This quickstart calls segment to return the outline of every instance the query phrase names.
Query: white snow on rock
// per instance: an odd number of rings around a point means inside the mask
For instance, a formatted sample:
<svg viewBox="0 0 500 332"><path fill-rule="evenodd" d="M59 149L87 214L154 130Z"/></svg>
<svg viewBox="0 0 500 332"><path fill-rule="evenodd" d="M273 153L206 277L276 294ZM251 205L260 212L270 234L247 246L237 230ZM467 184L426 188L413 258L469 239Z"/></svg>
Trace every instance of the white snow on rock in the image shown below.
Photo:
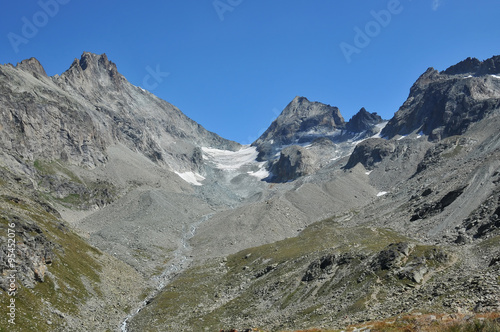
<svg viewBox="0 0 500 332"><path fill-rule="evenodd" d="M185 181L191 184L196 186L200 186L202 185L201 181L205 180L205 177L197 173L188 171L189 172L174 172L179 176Z"/></svg>
<svg viewBox="0 0 500 332"><path fill-rule="evenodd" d="M262 180L270 176L270 172L263 167L257 171L251 172L247 172L247 174L248 174L255 177L260 180Z"/></svg>
<svg viewBox="0 0 500 332"><path fill-rule="evenodd" d="M492 77L498 79L500 79L500 76L496 75L492 75L494 74L490 75Z"/></svg>
<svg viewBox="0 0 500 332"><path fill-rule="evenodd" d="M382 130L385 128L388 123L388 121L385 121L375 125L375 129L376 127L378 131L378 133L370 137L369 138L380 138L387 139L386 137L382 137L381 134ZM352 143L355 145L355 146L364 141L368 138L366 138L364 139L358 140Z"/></svg>
<svg viewBox="0 0 500 332"><path fill-rule="evenodd" d="M240 150L236 151L222 150L211 148L202 147L202 151L204 152L204 159L208 160L214 163L217 168L223 170L236 170L243 166L247 164L256 163L256 159L258 155L256 147L247 146L243 146Z"/></svg>
<svg viewBox="0 0 500 332"><path fill-rule="evenodd" d="M377 195L377 197L380 197L385 195L389 193L388 192L382 191L383 192L379 192Z"/></svg>
<svg viewBox="0 0 500 332"><path fill-rule="evenodd" d="M237 151L222 150L203 147L202 149L204 159L210 162L218 169L237 174L241 174L245 173L260 180L267 178L271 174L265 168L265 162L258 162L257 160L258 152L256 148L248 145L243 147Z"/></svg>
<svg viewBox="0 0 500 332"><path fill-rule="evenodd" d="M381 131L385 128L389 121L384 121L374 126L378 129L378 133L372 136L371 138L385 138L381 136Z"/></svg>

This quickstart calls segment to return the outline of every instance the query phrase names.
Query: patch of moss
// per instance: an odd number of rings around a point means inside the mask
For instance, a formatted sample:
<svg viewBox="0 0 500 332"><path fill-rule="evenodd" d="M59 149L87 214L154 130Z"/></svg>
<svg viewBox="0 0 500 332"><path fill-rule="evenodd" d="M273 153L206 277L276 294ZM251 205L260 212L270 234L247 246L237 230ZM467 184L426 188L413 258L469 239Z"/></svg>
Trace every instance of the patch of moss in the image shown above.
<svg viewBox="0 0 500 332"><path fill-rule="evenodd" d="M21 285L15 297L17 310L16 321L16 327L21 331L52 331L55 326L62 326L64 319L54 312L59 312L63 315L71 315L78 314L78 309L80 305L84 304L87 298L92 295L103 296L99 288L101 267L96 260L96 256L102 255L100 251L90 246L81 238L62 225L54 216L48 213L39 206L27 200L17 203L4 199L3 201L15 207L16 215L22 216L22 222L30 221L36 224L42 231L43 236L49 241L55 244L53 251L52 263L48 265L48 272L45 276L43 282L37 282L32 290ZM7 293L0 292L1 302L10 300ZM83 277L93 289L94 294L90 294L83 281ZM2 217L0 221L1 228L5 228L7 223L6 219ZM18 242L20 239L22 234L18 234ZM1 326L8 326L2 322Z"/></svg>
<svg viewBox="0 0 500 332"><path fill-rule="evenodd" d="M228 257L224 269L218 269L219 262L202 264L185 271L175 280L148 306L136 317L142 328L155 328L172 321L182 322L194 330L220 330L229 326L221 326L220 322L242 320L248 315L259 315L255 306L272 305L277 308L295 311L298 317L303 317L297 310L308 311L308 319L320 321L320 317L314 312L328 302L332 292L338 291L343 285L347 287L343 292L358 292L361 287L366 288L375 281L376 276L366 275L360 285L357 281L361 275L360 271L352 273L361 262L360 258L355 256L345 265L348 271L341 267L331 275L327 275L317 284L308 284L299 281L312 259L319 258L325 253L334 253L339 255L353 251L374 253L381 250L391 243L405 241L406 238L390 230L361 227L342 228L332 218L309 226L296 237L257 247L244 250ZM367 298L353 304L349 310L361 310ZM155 316L155 324L149 325L151 315ZM262 274L270 265L274 267ZM220 297L227 298L219 304ZM197 305L204 305L201 309Z"/></svg>
<svg viewBox="0 0 500 332"><path fill-rule="evenodd" d="M52 175L61 174L65 176L74 182L82 184L84 183L78 176L68 169L69 168L59 161L51 161L35 160L33 163L34 168L42 175Z"/></svg>

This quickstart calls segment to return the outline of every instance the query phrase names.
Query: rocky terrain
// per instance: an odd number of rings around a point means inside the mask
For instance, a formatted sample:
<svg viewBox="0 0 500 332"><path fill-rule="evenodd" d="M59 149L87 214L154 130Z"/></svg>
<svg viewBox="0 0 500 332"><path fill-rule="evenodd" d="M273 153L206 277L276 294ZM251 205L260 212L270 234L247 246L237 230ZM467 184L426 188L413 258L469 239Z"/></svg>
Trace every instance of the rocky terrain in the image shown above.
<svg viewBox="0 0 500 332"><path fill-rule="evenodd" d="M213 331L257 328L270 331L317 328L331 329L413 313L470 314L500 312L500 56L486 60L468 59L441 72L429 68L411 88L408 99L388 122L363 108L346 123L338 108L296 96L264 134L250 146L241 146L205 130L174 106L129 83L106 56L85 53L63 73L50 78L35 58L13 65L0 66L0 223L2 242L0 283L2 304L9 302L10 273L7 239L12 224L16 232L16 327L21 331ZM7 315L1 316L2 326L8 326Z"/></svg>

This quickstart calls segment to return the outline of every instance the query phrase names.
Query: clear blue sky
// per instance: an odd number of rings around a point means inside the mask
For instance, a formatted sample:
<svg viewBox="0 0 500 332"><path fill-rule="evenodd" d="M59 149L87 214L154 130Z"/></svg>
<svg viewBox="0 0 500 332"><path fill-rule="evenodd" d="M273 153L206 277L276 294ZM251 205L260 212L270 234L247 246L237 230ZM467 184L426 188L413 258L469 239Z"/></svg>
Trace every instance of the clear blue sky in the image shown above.
<svg viewBox="0 0 500 332"><path fill-rule="evenodd" d="M405 100L414 81L429 67L443 70L469 56L484 59L500 53L500 0L382 0L362 1L308 0L185 0L143 1L113 0L51 0L31 1L3 1L0 16L0 63L16 63L26 58L35 57L40 60L49 75L60 74L84 51L106 54L118 66L118 70L133 84L145 87L144 80L149 71L159 69L162 74L158 83L150 79L145 82L153 93L179 107L184 113L210 130L241 143L249 143L256 139L285 106L297 95L339 107L346 121L362 107L389 119ZM368 33L369 42L358 35L356 28ZM378 23L371 11L381 14ZM35 24L36 32L24 25Z"/></svg>

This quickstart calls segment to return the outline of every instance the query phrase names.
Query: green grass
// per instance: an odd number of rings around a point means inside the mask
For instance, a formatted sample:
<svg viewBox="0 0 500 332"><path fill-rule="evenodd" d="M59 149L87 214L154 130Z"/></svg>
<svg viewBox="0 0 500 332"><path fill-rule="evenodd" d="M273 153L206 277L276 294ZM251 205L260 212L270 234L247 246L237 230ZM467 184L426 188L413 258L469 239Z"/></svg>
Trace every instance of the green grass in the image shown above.
<svg viewBox="0 0 500 332"><path fill-rule="evenodd" d="M44 193L40 193L47 201L56 202L70 208L84 209L97 200L104 199L107 203L111 203L117 193L116 189L112 184L105 181L98 181L98 182L86 180L79 177L69 169L69 166L60 161L50 161L36 160L32 164L42 177L49 176L56 176L62 181L68 181L76 185L79 189L77 193L71 193L64 197L57 197L53 194ZM40 180L39 184L40 186L44 180ZM61 177L66 179L61 179ZM52 190L53 188L48 189Z"/></svg>
<svg viewBox="0 0 500 332"><path fill-rule="evenodd" d="M339 277L328 276L322 284L314 285L301 282L301 277L314 257L318 259L325 253L341 254L354 251L372 253L384 249L388 244L408 240L391 230L360 227L343 228L332 218L311 225L296 237L257 247L247 249L227 257L226 271L218 269L219 262L209 262L189 269L168 285L152 304L141 311L140 321L146 329L162 326L172 320L180 321L194 330L202 331L206 328L215 331L229 326L221 326L221 322L245 319L246 315L257 316L260 309L252 308L254 304L266 302L266 293L279 300L272 305L275 307L295 311L297 317L314 321L322 318L315 310L322 308L323 302L315 302L316 297L326 299L330 298L330 293L342 285L348 285L346 292L355 291L374 281L375 276L367 276L360 286L356 281L361 273L350 274L344 271L344 266L339 267ZM223 294L238 294L233 298L212 310L199 309L198 304L203 303L207 307L214 306ZM367 298L355 300L351 309L356 312L363 309ZM257 278L256 274L271 265L276 265L275 269ZM348 266L357 266L362 262L355 256ZM148 325L151 321L149 317L155 317L155 325ZM240 285L247 283L241 290Z"/></svg>
<svg viewBox="0 0 500 332"><path fill-rule="evenodd" d="M78 176L68 169L68 167L63 165L63 163L59 161L52 161L34 160L33 165L38 172L43 175L51 175L62 174L68 178L72 181L76 183L85 184Z"/></svg>
<svg viewBox="0 0 500 332"><path fill-rule="evenodd" d="M53 249L52 263L48 265L49 275L45 275L43 282L37 282L32 290L21 285L15 297L17 310L16 325L19 331L52 331L54 326L61 326L63 318L48 309L47 302L53 308L64 314L74 315L78 313L78 306L83 305L86 299L92 295L103 296L99 288L101 267L95 258L102 254L96 249L90 246L80 237L61 225L55 217L36 205L28 201L17 203L8 200L4 197L0 205L10 205L15 212L7 210L0 211L3 216L8 216L11 212L20 217L23 223L29 220L39 226L42 230L42 236L56 245ZM10 299L6 292L0 292L0 299L3 304ZM90 294L84 285L83 278L87 281L94 290L94 294ZM6 227L6 218L1 218L0 228L4 231ZM3 321L7 318L3 314L0 318L0 326L9 326ZM18 247L22 242L22 238L19 233L17 237ZM46 324L47 320L52 321L52 325Z"/></svg>

